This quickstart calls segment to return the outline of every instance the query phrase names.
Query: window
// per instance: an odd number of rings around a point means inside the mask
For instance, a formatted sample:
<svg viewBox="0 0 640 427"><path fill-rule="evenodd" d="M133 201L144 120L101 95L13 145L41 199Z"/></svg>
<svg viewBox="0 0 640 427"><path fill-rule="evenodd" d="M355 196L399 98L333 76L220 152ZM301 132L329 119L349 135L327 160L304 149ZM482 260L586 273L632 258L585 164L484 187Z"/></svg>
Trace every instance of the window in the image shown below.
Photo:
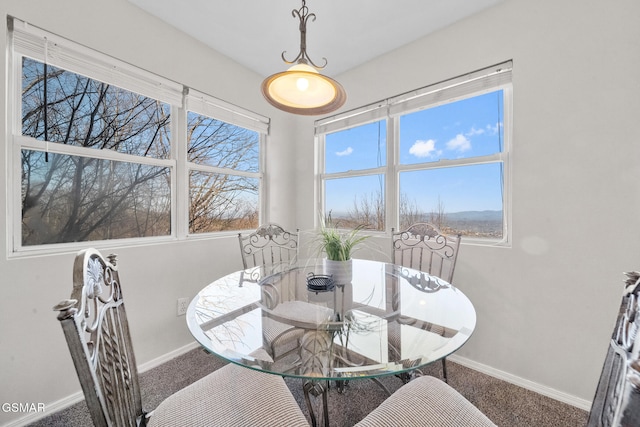
<svg viewBox="0 0 640 427"><path fill-rule="evenodd" d="M324 184L325 204L325 212L336 225L347 228L353 228L363 223L376 230L384 230L385 216L384 208L386 152L386 123L383 119L374 122L328 134L325 139L325 168L327 179Z"/></svg>
<svg viewBox="0 0 640 427"><path fill-rule="evenodd" d="M192 90L95 52L14 19L12 23L12 48L10 82L12 143L9 147L11 170L13 252L42 250L76 242L97 242L115 239L181 238L212 232L256 228L261 211L262 149L268 130L267 119Z"/></svg>
<svg viewBox="0 0 640 427"><path fill-rule="evenodd" d="M360 109L317 121L316 130L321 155L318 181L321 211L335 223L348 228L362 223L373 230L403 229L416 222L432 222L446 233L459 233L472 240L494 242L508 242L508 153L511 124L511 63L509 62L405 94Z"/></svg>
<svg viewBox="0 0 640 427"><path fill-rule="evenodd" d="M260 170L260 150L261 136L259 132L213 118L214 112L209 110L214 106L207 103L202 96L189 95L189 110L187 114L187 167L189 171L189 233L202 233L215 231L257 228L259 224L259 193L261 179Z"/></svg>
<svg viewBox="0 0 640 427"><path fill-rule="evenodd" d="M171 233L171 169L164 161L170 156L170 108L167 104L83 76L24 57L22 63L22 127L21 162L22 246L153 236L165 236ZM99 151L123 154L121 162L107 153L103 159L96 156ZM143 157L146 163L126 161L130 157Z"/></svg>

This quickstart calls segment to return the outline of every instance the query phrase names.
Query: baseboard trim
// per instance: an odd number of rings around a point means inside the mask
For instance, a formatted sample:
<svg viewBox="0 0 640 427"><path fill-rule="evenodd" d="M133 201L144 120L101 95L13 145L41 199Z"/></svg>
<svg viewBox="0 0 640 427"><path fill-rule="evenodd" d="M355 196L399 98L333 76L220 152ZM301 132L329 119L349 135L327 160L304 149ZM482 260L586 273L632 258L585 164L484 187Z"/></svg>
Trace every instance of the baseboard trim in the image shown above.
<svg viewBox="0 0 640 427"><path fill-rule="evenodd" d="M451 361L493 377L521 387L556 400L590 412L592 402L569 394L514 375L471 360L466 358L455 355L451 355L446 358Z"/></svg>
<svg viewBox="0 0 640 427"><path fill-rule="evenodd" d="M82 392L78 392L57 401L51 403L45 404L45 412L33 412L14 420L8 422L2 425L2 427L21 427L39 420L56 412L64 409L83 400L84 396Z"/></svg>
<svg viewBox="0 0 640 427"><path fill-rule="evenodd" d="M75 404L85 399L82 391L70 395L61 399L45 405L46 410L43 412L38 412L30 413L22 417L2 425L1 427L23 427L27 425ZM159 366L168 361L174 358L182 355L201 346L195 341L191 343L142 364L138 366L138 372L142 373Z"/></svg>
<svg viewBox="0 0 640 427"><path fill-rule="evenodd" d="M193 342L163 355L157 358L144 363L138 366L138 372L142 373L159 366L168 361L184 354L192 350L200 347L199 343L195 341Z"/></svg>

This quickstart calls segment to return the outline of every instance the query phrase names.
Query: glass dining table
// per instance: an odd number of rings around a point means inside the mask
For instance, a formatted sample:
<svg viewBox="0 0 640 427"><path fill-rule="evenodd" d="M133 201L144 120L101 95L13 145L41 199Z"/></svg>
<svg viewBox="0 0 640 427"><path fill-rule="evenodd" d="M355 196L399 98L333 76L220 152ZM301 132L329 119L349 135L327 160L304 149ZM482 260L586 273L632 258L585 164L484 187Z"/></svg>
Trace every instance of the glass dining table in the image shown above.
<svg viewBox="0 0 640 427"><path fill-rule="evenodd" d="M327 393L328 382L333 380L341 393L346 380L372 379L382 386L378 378L387 375L396 375L406 379L417 369L446 357L460 348L473 333L476 322L476 314L472 303L459 289L439 278L420 271L384 262L356 259L347 264L347 273L334 274L324 259L305 259L295 263L268 268L256 267L231 273L210 283L195 296L187 310L186 320L193 337L208 351L231 363L277 375L302 378L304 395L314 426L316 421L309 395L322 396L324 424L328 426Z"/></svg>

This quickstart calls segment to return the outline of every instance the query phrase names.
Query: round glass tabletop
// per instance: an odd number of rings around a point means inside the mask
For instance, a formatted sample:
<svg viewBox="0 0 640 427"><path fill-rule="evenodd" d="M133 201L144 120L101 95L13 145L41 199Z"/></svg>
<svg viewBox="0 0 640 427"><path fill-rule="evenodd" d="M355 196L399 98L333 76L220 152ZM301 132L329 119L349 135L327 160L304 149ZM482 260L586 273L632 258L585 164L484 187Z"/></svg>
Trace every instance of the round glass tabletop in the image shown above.
<svg viewBox="0 0 640 427"><path fill-rule="evenodd" d="M315 259L301 261L294 265L280 266L265 273L264 268L258 267L232 273L209 284L192 300L187 311L187 323L192 334L207 350L232 363L275 374L313 379L339 379L368 378L410 371L443 358L459 349L473 333L476 321L475 309L467 297L458 289L439 278L416 270L388 263L358 259L336 266Z"/></svg>

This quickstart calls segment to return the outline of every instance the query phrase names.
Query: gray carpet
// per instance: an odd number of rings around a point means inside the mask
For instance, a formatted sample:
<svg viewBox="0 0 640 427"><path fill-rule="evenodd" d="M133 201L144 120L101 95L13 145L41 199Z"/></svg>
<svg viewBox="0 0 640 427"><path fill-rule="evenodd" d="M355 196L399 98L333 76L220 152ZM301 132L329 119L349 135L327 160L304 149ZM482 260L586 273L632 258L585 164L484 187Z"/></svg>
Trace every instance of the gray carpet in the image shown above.
<svg viewBox="0 0 640 427"><path fill-rule="evenodd" d="M457 390L475 405L500 427L582 427L586 425L588 412L573 407L448 361L449 384ZM189 352L145 373L140 376L143 404L146 410L151 410L169 395L223 365L221 360L197 348ZM343 394L339 394L336 388L332 387L329 392L329 404L331 427L351 427L365 416L386 398L385 392L373 382L368 380L356 380L349 382ZM33 427L45 426L76 427L86 427L92 424L84 401L29 425ZM308 415L301 388L301 379L287 378L285 380L303 411ZM380 380L392 393L401 386L402 382L393 375ZM437 363L426 369L425 374L441 377L441 364ZM318 413L320 402L317 398L314 404Z"/></svg>

